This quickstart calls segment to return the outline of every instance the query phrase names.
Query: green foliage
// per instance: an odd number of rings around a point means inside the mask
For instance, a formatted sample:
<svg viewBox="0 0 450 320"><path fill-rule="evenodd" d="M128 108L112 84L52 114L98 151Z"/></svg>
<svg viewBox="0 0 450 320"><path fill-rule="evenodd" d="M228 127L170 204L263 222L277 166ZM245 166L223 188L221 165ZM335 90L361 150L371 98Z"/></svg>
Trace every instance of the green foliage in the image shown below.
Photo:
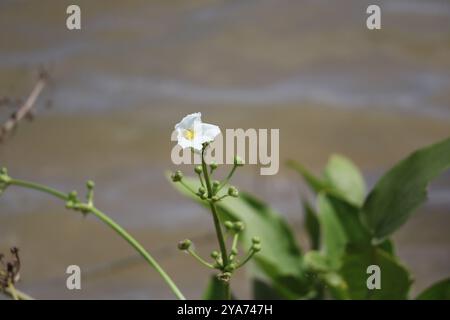
<svg viewBox="0 0 450 320"><path fill-rule="evenodd" d="M348 159L340 155L332 155L325 169L324 173L326 180L332 188L336 189L348 202L361 207L365 197L365 183L359 169Z"/></svg>
<svg viewBox="0 0 450 320"><path fill-rule="evenodd" d="M346 253L343 257L343 261L340 273L348 285L348 291L350 299L369 299L373 300L378 299L407 299L409 290L412 281L408 271L398 262L396 258L384 251L375 247L360 249L348 249ZM366 283L369 276L366 269L372 265L380 266L381 274L381 288L369 290Z"/></svg>
<svg viewBox="0 0 450 320"><path fill-rule="evenodd" d="M419 300L450 300L450 278L445 279L434 284L419 295L416 299Z"/></svg>
<svg viewBox="0 0 450 320"><path fill-rule="evenodd" d="M377 239L382 239L390 235L402 225L419 205L425 201L427 193L426 188L432 179L450 167L450 138L441 142L417 151L396 165L383 176L368 196L363 206L362 213L364 220Z"/></svg>
<svg viewBox="0 0 450 320"><path fill-rule="evenodd" d="M312 250L303 254L294 237L294 233L282 217L262 201L245 192L240 192L239 198L229 198L217 204L221 220L242 221L247 226L240 239L243 244L248 243L255 234L261 238L262 250L254 259L250 269L255 299L319 299L331 297L337 299L408 299L413 278L396 256L393 241L388 237L410 218L412 213L425 199L427 186L431 180L450 167L450 138L437 144L418 150L387 172L365 198L366 186L359 170L351 161L340 155L333 155L326 166L323 175L319 178L297 162L291 161L287 164L299 173L316 197L315 207L304 201L305 227L309 237ZM416 299L450 299L450 279L435 284ZM371 275L367 267L377 265L381 271L381 289L368 289L367 280ZM200 186L190 179L183 179L194 191ZM204 204L199 198L174 185L183 193Z"/></svg>
<svg viewBox="0 0 450 320"><path fill-rule="evenodd" d="M292 231L282 216L255 197L242 191L239 198L228 198L225 200L217 203L219 217L222 221L231 220L231 221L238 220L243 222L246 226L239 241L244 245L248 245L253 237L257 235L261 240L262 249L254 258L256 264L260 271L264 273L282 295L289 298L297 298L304 293L303 287L300 291L298 284L303 283L304 279L301 276L301 251L295 239ZM208 204L178 184L172 184L182 193L205 206ZM194 190L198 189L199 185L195 178L183 178L184 183Z"/></svg>
<svg viewBox="0 0 450 320"><path fill-rule="evenodd" d="M303 211L305 215L305 229L308 234L310 241L311 249L316 250L320 247L320 223L316 212L307 201L308 200L303 200Z"/></svg>

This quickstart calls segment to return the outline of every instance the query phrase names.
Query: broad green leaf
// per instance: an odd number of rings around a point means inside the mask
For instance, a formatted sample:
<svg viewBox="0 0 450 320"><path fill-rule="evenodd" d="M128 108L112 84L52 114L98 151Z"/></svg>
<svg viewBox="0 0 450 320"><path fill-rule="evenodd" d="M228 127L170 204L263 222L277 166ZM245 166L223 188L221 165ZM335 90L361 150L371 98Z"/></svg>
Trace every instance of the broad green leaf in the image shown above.
<svg viewBox="0 0 450 320"><path fill-rule="evenodd" d="M344 200L353 203L358 206L362 203L362 200L358 200L358 194L364 194L364 182L362 182L363 187L359 186L360 191L350 190L349 184L359 184L355 181L357 180L358 170L349 162L344 162L344 160L335 160L329 164L329 167L328 171L334 170L337 172L330 173L326 173L326 177L323 179L315 176L299 163L291 160L292 161L288 161L287 165L299 173L313 192L317 194L322 193L331 194ZM349 196L345 193L350 191ZM347 181L349 179L352 181Z"/></svg>
<svg viewBox="0 0 450 320"><path fill-rule="evenodd" d="M328 290L332 296L336 299L349 299L348 288L346 283L342 277L334 270L328 257L324 255L319 252L313 250L308 252L304 256L304 262L305 266L309 272L321 281L323 287Z"/></svg>
<svg viewBox="0 0 450 320"><path fill-rule="evenodd" d="M348 159L343 156L335 154L331 156L325 169L325 177L329 184L341 194L343 198L356 206L360 207L363 203L365 196L365 182L358 168Z"/></svg>
<svg viewBox="0 0 450 320"><path fill-rule="evenodd" d="M252 285L253 299L256 300L281 300L285 299L285 297L279 294L277 290L272 286L266 282L260 279L256 278L252 280Z"/></svg>
<svg viewBox="0 0 450 320"><path fill-rule="evenodd" d="M382 239L391 234L401 226L418 206L425 201L427 193L426 189L431 180L446 170L450 167L450 138L436 144L426 147L415 152L405 159L396 165L382 177L368 196L364 204L362 213L364 220L377 239Z"/></svg>
<svg viewBox="0 0 450 320"><path fill-rule="evenodd" d="M395 256L395 249L393 241L389 239L387 239L385 240L377 246L379 248L383 250L392 256Z"/></svg>
<svg viewBox="0 0 450 320"><path fill-rule="evenodd" d="M419 300L450 300L450 278L446 278L448 279L442 280L434 284L419 295L416 299Z"/></svg>
<svg viewBox="0 0 450 320"><path fill-rule="evenodd" d="M339 198L332 195L319 194L318 199L318 204L319 218L322 228L323 243L325 247L325 251L334 268L338 268L341 262L341 258L349 244L355 247L365 247L369 246L371 241L370 234L361 222L359 209Z"/></svg>
<svg viewBox="0 0 450 320"><path fill-rule="evenodd" d="M320 225L317 214L307 201L306 199L302 200L304 210L305 218L304 224L310 240L311 249L315 250L319 249L320 245Z"/></svg>
<svg viewBox="0 0 450 320"><path fill-rule="evenodd" d="M296 171L300 174L311 189L313 192L318 193L324 190L329 189L329 186L326 181L324 181L318 178L311 173L301 164L295 161L291 160L290 159L287 163L288 166Z"/></svg>
<svg viewBox="0 0 450 320"><path fill-rule="evenodd" d="M317 251L313 250L312 250L305 253L304 258L304 263L306 268L311 271L316 272L328 272L333 270L333 269L329 260L328 257Z"/></svg>
<svg viewBox="0 0 450 320"><path fill-rule="evenodd" d="M321 224L321 232L322 238L321 242L325 252L328 257L333 268L338 268L340 263L340 259L344 252L348 242L344 231L332 205L325 194L321 193L317 199L317 204L319 216L319 220Z"/></svg>
<svg viewBox="0 0 450 320"><path fill-rule="evenodd" d="M223 282L218 279L217 276L211 276L209 282L205 291L203 295L203 300L226 300L227 298L227 292Z"/></svg>
<svg viewBox="0 0 450 320"><path fill-rule="evenodd" d="M281 287L282 285L291 284L295 282L284 280L301 277L301 251L290 228L281 215L270 208L266 204L245 192L240 192L239 198L227 198L217 204L218 212L221 220L239 220L245 223L245 229L240 238L241 245L246 249L251 246L251 238L255 236L260 237L261 241L262 250L255 255L253 259L260 269ZM181 193L204 205L208 204L188 191L180 183L172 183ZM196 179L186 177L182 180L194 190L198 189L199 185ZM290 292L292 288L285 289ZM293 295L297 295L294 291Z"/></svg>
<svg viewBox="0 0 450 320"><path fill-rule="evenodd" d="M396 259L384 251L375 247L367 249L349 250L344 257L342 266L340 270L341 275L347 283L349 295L351 299L368 299L372 300L383 299L407 299L409 291L412 281L408 272ZM371 265L376 265L380 267L381 288L369 290L367 286L367 279L372 275L367 273L367 268Z"/></svg>

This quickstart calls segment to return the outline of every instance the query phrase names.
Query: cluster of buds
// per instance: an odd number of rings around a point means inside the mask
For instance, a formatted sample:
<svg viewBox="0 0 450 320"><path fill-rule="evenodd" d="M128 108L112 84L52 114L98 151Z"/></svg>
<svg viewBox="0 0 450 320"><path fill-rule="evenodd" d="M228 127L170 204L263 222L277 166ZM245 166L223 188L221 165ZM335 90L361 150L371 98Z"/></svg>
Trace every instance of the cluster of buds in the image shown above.
<svg viewBox="0 0 450 320"><path fill-rule="evenodd" d="M208 202L212 212L220 249L220 251L214 251L210 254L214 262L209 262L201 257L195 252L192 242L188 239L181 241L178 245L178 249L189 254L201 263L209 268L219 270L218 278L224 282L228 282L234 272L248 262L253 256L253 255L261 250L260 240L256 237L252 239L252 246L242 258L238 257L238 240L240 235L246 227L242 221L225 221L221 227L216 203L228 197L239 198L239 192L237 188L229 184L229 182L237 168L243 166L243 162L241 158L237 156L234 159L233 166L226 178L221 181L212 179L213 174L218 167L217 163L213 162L208 165L205 161L204 156L208 143L204 143L202 151L202 165L195 166L194 171L199 180L199 186L196 191L189 182L184 177L183 173L179 170L172 174L171 178L174 183L180 183L183 187L202 200ZM233 239L231 249L227 249L227 246L223 232L223 226L228 234L232 235ZM221 191L226 187L226 192Z"/></svg>
<svg viewBox="0 0 450 320"><path fill-rule="evenodd" d="M0 254L0 289L4 291L11 285L13 285L19 281L20 277L20 267L21 265L19 255L19 249L13 246L10 250L12 258L8 261L5 261L5 256L2 254Z"/></svg>
<svg viewBox="0 0 450 320"><path fill-rule="evenodd" d="M220 271L219 278L224 281L228 281L230 279L233 272L240 268L250 260L254 254L261 250L261 242L259 237L253 237L251 247L241 260L238 256L239 252L237 247L239 235L244 231L245 227L244 223L240 221L225 221L224 226L227 232L233 236L232 246L225 263L221 253L215 249L210 256L213 260L213 262L208 262L199 256L194 250L192 241L188 239L178 242L178 249L191 255L204 265L212 269L216 269Z"/></svg>
<svg viewBox="0 0 450 320"><path fill-rule="evenodd" d="M210 177L218 167L216 161L209 164L209 172L204 172L208 170L208 166L204 165L199 165L194 168L194 171L198 176L201 185L196 191L192 190L184 181L184 174L179 170L172 174L171 178L173 182L182 184L189 190L202 200L206 200L212 202L217 202L227 197L231 197L235 198L239 197L239 192L236 187L228 184L237 167L243 166L243 161L238 155L234 159L234 166L227 178L222 181L216 180L212 180L210 183ZM224 187L228 186L227 192L221 192Z"/></svg>
<svg viewBox="0 0 450 320"><path fill-rule="evenodd" d="M71 209L77 211L79 211L84 214L88 214L92 209L94 205L94 191L95 183L92 181L87 181L86 186L87 190L86 203L81 202L78 198L78 195L76 191L73 191L68 194L66 203L66 207L67 209Z"/></svg>

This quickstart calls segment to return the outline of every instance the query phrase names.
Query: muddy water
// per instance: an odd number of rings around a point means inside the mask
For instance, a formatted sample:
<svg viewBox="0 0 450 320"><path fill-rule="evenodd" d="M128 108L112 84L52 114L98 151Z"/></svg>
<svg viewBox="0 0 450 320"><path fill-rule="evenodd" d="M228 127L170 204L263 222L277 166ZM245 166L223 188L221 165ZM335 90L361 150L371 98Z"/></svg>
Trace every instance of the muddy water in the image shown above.
<svg viewBox="0 0 450 320"><path fill-rule="evenodd" d="M175 123L187 112L202 111L205 119L224 128L280 128L280 163L294 157L318 172L332 152L339 152L349 156L362 168L369 184L373 184L385 169L415 149L450 135L450 4L446 1L379 1L383 11L383 29L377 32L368 32L363 26L366 3L362 1L339 1L339 8L324 1L128 1L81 1L83 28L79 33L65 30L65 1L1 1L0 6L0 95L24 96L33 84L34 71L42 64L50 70L53 80L38 104L38 116L33 123L24 123L6 143L0 146L0 160L15 176L45 182L64 190L83 189L85 179L92 178L97 182L97 204L135 234L179 283L189 297L199 297L206 280L201 268L174 249L178 240L187 237L195 238L198 250L206 256L214 247L211 221L206 213L174 192L165 180L164 171L175 167L170 162L170 133ZM22 249L24 263L22 289L39 298L171 298L170 294L153 271L148 269L118 237L89 216L85 219L64 209L61 203L35 193L21 190L9 190L0 200L0 252L15 244ZM450 180L448 174L432 185L429 203L402 228L396 237L398 252L415 274L418 289L450 273L450 237L448 231L450 200ZM299 196L304 190L297 177L283 167L276 177L261 177L257 167L248 167L239 174L236 184L265 198L285 215L296 230L300 242L305 245ZM65 290L65 267L77 263L84 271L83 289L78 293ZM249 297L249 288L237 279L235 288L241 297ZM0 108L2 121L11 110ZM52 108L45 108L46 99L52 99ZM245 271L237 277L246 278Z"/></svg>

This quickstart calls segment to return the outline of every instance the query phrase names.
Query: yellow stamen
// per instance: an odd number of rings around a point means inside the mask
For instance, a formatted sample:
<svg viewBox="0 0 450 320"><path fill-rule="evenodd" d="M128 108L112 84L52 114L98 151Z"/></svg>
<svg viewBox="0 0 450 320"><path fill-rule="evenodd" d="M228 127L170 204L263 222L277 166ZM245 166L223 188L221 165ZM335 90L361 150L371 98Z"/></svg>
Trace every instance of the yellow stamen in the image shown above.
<svg viewBox="0 0 450 320"><path fill-rule="evenodd" d="M194 130L190 129L184 131L184 135L187 140L193 140L195 135L195 134Z"/></svg>

